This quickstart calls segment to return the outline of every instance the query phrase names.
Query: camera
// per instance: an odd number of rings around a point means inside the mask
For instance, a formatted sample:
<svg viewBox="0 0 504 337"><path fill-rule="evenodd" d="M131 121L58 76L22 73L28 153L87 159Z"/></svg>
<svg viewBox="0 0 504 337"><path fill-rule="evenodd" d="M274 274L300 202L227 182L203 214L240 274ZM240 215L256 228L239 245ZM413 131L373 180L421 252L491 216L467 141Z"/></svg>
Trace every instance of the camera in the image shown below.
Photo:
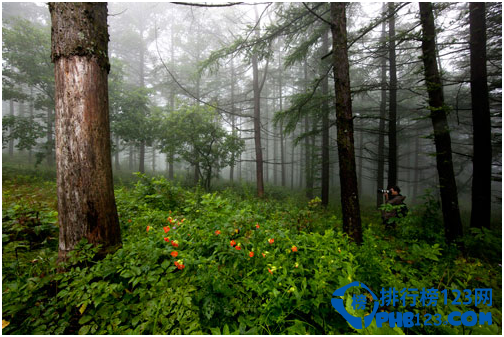
<svg viewBox="0 0 504 337"><path fill-rule="evenodd" d="M390 190L382 189L378 189L377 192L380 193L385 194L383 193L389 194L390 192Z"/></svg>

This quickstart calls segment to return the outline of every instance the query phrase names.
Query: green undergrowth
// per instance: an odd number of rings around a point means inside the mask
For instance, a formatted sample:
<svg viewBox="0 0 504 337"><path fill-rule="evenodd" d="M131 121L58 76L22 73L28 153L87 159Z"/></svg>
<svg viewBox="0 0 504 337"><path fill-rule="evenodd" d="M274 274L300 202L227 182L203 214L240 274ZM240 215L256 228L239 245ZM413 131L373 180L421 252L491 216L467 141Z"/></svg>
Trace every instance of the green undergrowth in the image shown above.
<svg viewBox="0 0 504 337"><path fill-rule="evenodd" d="M65 272L57 272L57 217L55 202L55 184L26 178L4 182L3 201L3 303L4 334L390 334L498 334L502 333L501 312L501 234L478 229L464 238L465 253L444 243L439 206L428 195L422 206L412 209L407 217L398 220L397 230L385 230L376 211L363 214L364 243L361 247L350 242L342 230L342 219L332 210L324 210L318 198L304 203L278 189L263 201L253 197L247 187L222 188L218 192L207 193L199 189L187 189L160 178L152 178L140 175L135 186L116 188L116 198L121 224L123 247L101 261L94 258L98 249L83 240L65 265ZM491 307L455 306L442 303L435 307L383 307L379 310L439 314L444 320L451 311L492 312L493 324L469 327L445 325L404 328L377 328L375 324L363 330L354 330L331 305L332 292L354 281L361 281L379 296L381 288L433 288L441 290L493 288L493 303Z"/></svg>

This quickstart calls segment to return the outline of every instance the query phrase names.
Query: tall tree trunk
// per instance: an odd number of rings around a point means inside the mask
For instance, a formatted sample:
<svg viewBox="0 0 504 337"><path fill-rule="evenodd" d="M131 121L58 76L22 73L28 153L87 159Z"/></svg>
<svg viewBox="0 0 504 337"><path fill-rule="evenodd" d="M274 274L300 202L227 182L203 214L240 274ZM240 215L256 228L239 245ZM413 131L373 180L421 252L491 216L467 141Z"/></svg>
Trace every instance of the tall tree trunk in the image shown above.
<svg viewBox="0 0 504 337"><path fill-rule="evenodd" d="M33 99L30 103L29 108L29 112L30 122L33 122L34 116L34 103ZM31 165L32 162L32 151L31 147L28 151L28 160ZM30 98L34 98L33 92L33 88L31 86L30 88Z"/></svg>
<svg viewBox="0 0 504 337"><path fill-rule="evenodd" d="M253 92L254 96L253 100L254 108L254 134L256 171L256 178L257 194L261 199L264 195L263 166L263 155L261 141L261 126L260 103L260 94L261 90L259 82L258 57L255 53L250 60L252 60L253 76ZM256 20L259 21L257 11L255 12ZM259 37L259 32L260 31L256 30L256 37Z"/></svg>
<svg viewBox="0 0 504 337"><path fill-rule="evenodd" d="M386 74L387 70L387 58L385 57L386 47L386 24L383 20L382 27L382 32L381 36L382 42L382 51L383 55L381 59L381 91L380 114L378 136L378 157L377 180L377 187L379 190L384 189L383 182L384 184L384 176L385 160L384 156L385 148L385 129L387 86L387 78ZM383 193L377 193L377 198L376 202L378 208L383 202ZM383 13L386 9L385 3L383 6Z"/></svg>
<svg viewBox="0 0 504 337"><path fill-rule="evenodd" d="M231 120L232 134L236 136L237 132L236 128L236 124L235 107L235 85L236 77L233 59L231 59L231 65L230 63L231 73L231 117L230 115ZM230 165L230 181L233 182L234 178L234 170L235 164ZM233 156L234 158L234 154L233 152Z"/></svg>
<svg viewBox="0 0 504 337"><path fill-rule="evenodd" d="M145 89L145 48L143 38L143 27L142 27L139 34L141 39L139 51L140 58L139 63L140 68L139 75L140 87ZM145 159L146 147L146 143L145 139L142 139L139 146L139 173L145 173Z"/></svg>
<svg viewBox="0 0 504 337"><path fill-rule="evenodd" d="M450 133L446 115L446 107L444 103L443 91L437 66L436 59L435 31L434 18L432 10L432 3L419 3L420 11L420 18L423 32L422 39L422 48L425 76L425 80L429 98L429 109L434 131L434 138L436 149L436 158L440 189L443 215L445 227L445 235L448 242L452 242L462 235L462 225L459 210L457 189L453 167Z"/></svg>
<svg viewBox="0 0 504 337"><path fill-rule="evenodd" d="M397 185L397 178L398 174L397 169L397 125L396 127L397 119L397 79L395 39L395 28L394 3L388 3L388 9L390 17L389 22L389 62L390 66L389 73L390 71L389 101L389 127L388 131L389 147L389 152L388 161L389 165L388 176L388 186L393 186Z"/></svg>
<svg viewBox="0 0 504 337"><path fill-rule="evenodd" d="M417 129L415 137L415 142L414 163L414 177L413 192L412 199L414 200L412 201L416 203L418 195L418 194L419 176L420 178L419 171L420 171L418 165L419 165L420 147L420 133Z"/></svg>
<svg viewBox="0 0 504 337"><path fill-rule="evenodd" d="M306 197L311 200L313 197L312 163L312 158L310 146L310 137L305 136L304 142L305 172L305 181L306 185L305 190ZM308 90L308 84L309 80L308 75L308 63L305 57L303 68L304 74L304 89L306 93ZM306 135L309 131L309 125L308 116L305 116L304 121L304 132Z"/></svg>
<svg viewBox="0 0 504 337"><path fill-rule="evenodd" d="M491 135L491 125L487 79L486 58L486 33L485 2L477 3L472 2L469 6L470 12L469 18L470 22L470 54L471 76L471 91L473 130L473 166L472 199L471 227L490 227L491 205L491 178L492 158Z"/></svg>
<svg viewBox="0 0 504 337"><path fill-rule="evenodd" d="M285 162L286 150L286 141L284 137L283 122L282 120L280 123L280 145L281 167L281 181L282 187L286 187L286 166ZM279 56L279 108L281 112L283 109L283 82L282 71L281 56Z"/></svg>
<svg viewBox="0 0 504 337"><path fill-rule="evenodd" d="M134 149L133 145L130 144L129 148L128 159L129 159L128 166L128 167L131 172L134 168Z"/></svg>
<svg viewBox="0 0 504 337"><path fill-rule="evenodd" d="M330 158L329 135L329 92L328 75L326 76L326 67L321 67L321 75L325 77L322 81L321 86L322 95L326 97L322 105L323 112L322 119L322 151L321 155L322 159L321 180L321 204L326 207L329 201ZM326 30L322 36L322 52L324 56L329 52L329 30Z"/></svg>
<svg viewBox="0 0 504 337"><path fill-rule="evenodd" d="M14 139L11 138L9 141L8 148L8 152L10 157L13 157L14 151ZM11 100L9 100L9 115L13 117L14 117L15 113L14 112L14 102L11 98ZM12 131L12 127L9 131L11 133Z"/></svg>
<svg viewBox="0 0 504 337"><path fill-rule="evenodd" d="M55 65L56 141L58 213L59 219L59 259L63 260L81 239L86 238L90 243L103 246L100 253L105 254L114 250L121 244L120 229L114 195L112 175L107 77L110 67L107 55L108 32L107 27L107 7L105 3L49 3L52 25L52 60Z"/></svg>
<svg viewBox="0 0 504 337"><path fill-rule="evenodd" d="M343 229L346 234L358 244L362 244L362 233L355 160L355 151L354 147L352 105L350 91L349 67L347 45L346 16L345 3L333 3L331 5L331 27L333 43L333 68L335 85L336 103L337 135L341 193L341 199L343 218Z"/></svg>

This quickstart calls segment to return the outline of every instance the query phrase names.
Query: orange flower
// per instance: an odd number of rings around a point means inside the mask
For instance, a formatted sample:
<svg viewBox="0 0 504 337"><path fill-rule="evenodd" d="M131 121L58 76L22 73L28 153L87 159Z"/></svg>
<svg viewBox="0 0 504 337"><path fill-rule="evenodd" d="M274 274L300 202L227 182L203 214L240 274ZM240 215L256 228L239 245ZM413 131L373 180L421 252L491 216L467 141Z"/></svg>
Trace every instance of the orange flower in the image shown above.
<svg viewBox="0 0 504 337"><path fill-rule="evenodd" d="M183 260L179 260L174 262L175 266L177 266L177 268L181 270L185 268L185 267L181 261Z"/></svg>
<svg viewBox="0 0 504 337"><path fill-rule="evenodd" d="M183 223L186 219L184 218L179 222Z"/></svg>
<svg viewBox="0 0 504 337"><path fill-rule="evenodd" d="M172 251L171 254L172 257L177 257L178 256L178 252L176 251Z"/></svg>
<svg viewBox="0 0 504 337"><path fill-rule="evenodd" d="M294 252L297 252L298 250L299 249L295 246L294 246L290 249Z"/></svg>
<svg viewBox="0 0 504 337"><path fill-rule="evenodd" d="M128 219L128 222L131 223L133 221L130 219Z"/></svg>
<svg viewBox="0 0 504 337"><path fill-rule="evenodd" d="M241 247L240 246L236 246L235 249L237 250L241 250Z"/></svg>
<svg viewBox="0 0 504 337"><path fill-rule="evenodd" d="M254 226L258 229L261 227L259 226L261 225L257 224Z"/></svg>
<svg viewBox="0 0 504 337"><path fill-rule="evenodd" d="M221 231L220 230L216 230L215 233L215 235L217 235L221 234Z"/></svg>
<svg viewBox="0 0 504 337"><path fill-rule="evenodd" d="M169 237L164 237L164 240L167 242L170 240Z"/></svg>
<svg viewBox="0 0 504 337"><path fill-rule="evenodd" d="M273 244L274 243L274 239L272 238L268 240L269 244Z"/></svg>
<svg viewBox="0 0 504 337"><path fill-rule="evenodd" d="M170 227L168 226L164 226L166 227L163 227L165 233L168 233L170 231Z"/></svg>
<svg viewBox="0 0 504 337"><path fill-rule="evenodd" d="M233 240L231 240L230 243L231 246L235 246L236 244L237 243Z"/></svg>
<svg viewBox="0 0 504 337"><path fill-rule="evenodd" d="M273 271L272 270L268 268L268 272L273 275Z"/></svg>
<svg viewBox="0 0 504 337"><path fill-rule="evenodd" d="M249 252L249 257L254 257L254 252Z"/></svg>
<svg viewBox="0 0 504 337"><path fill-rule="evenodd" d="M179 245L177 241L175 240L173 241L171 241L172 246L175 247L179 247Z"/></svg>
<svg viewBox="0 0 504 337"><path fill-rule="evenodd" d="M147 226L146 229L147 233L152 227L151 226Z"/></svg>
<svg viewBox="0 0 504 337"><path fill-rule="evenodd" d="M262 255L265 259L266 256L265 253L262 253Z"/></svg>

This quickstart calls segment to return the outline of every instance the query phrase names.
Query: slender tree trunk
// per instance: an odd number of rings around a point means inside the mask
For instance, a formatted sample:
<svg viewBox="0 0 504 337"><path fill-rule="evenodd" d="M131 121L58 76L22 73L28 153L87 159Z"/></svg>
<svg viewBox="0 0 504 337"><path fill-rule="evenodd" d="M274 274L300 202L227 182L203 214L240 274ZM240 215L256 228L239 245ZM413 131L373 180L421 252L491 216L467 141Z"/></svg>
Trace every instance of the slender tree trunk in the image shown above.
<svg viewBox="0 0 504 337"><path fill-rule="evenodd" d="M377 180L377 187L379 190L384 189L383 185L384 181L385 157L384 159L385 145L385 128L386 108L387 78L386 74L387 70L387 59L384 54L381 60L381 91L380 114L378 136L378 157ZM385 53L386 49L386 24L384 20L382 24L382 52ZM376 203L378 208L383 202L383 193L377 193L377 198ZM385 12L386 7L384 4L383 11Z"/></svg>
<svg viewBox="0 0 504 337"><path fill-rule="evenodd" d="M282 187L286 187L286 166L285 162L286 150L286 141L284 137L283 122L281 120L280 127L280 135L281 169L281 179ZM281 57L279 55L279 107L281 112L283 109L283 85Z"/></svg>
<svg viewBox="0 0 504 337"><path fill-rule="evenodd" d="M331 25L333 44L333 66L335 86L336 102L337 136L341 193L341 199L343 218L343 231L354 241L358 244L362 244L362 233L355 160L353 120L352 111L352 105L350 91L349 67L347 45L346 16L345 3L333 3L331 5Z"/></svg>
<svg viewBox="0 0 504 337"><path fill-rule="evenodd" d="M252 57L253 78L254 108L254 133L255 151L256 159L255 157L256 167L256 178L257 194L261 199L264 195L263 168L263 155L261 141L261 126L260 103L260 94L261 90L259 81L258 58L255 53ZM256 31L256 36L259 37L259 31ZM256 18L258 21L258 15L256 11Z"/></svg>
<svg viewBox="0 0 504 337"><path fill-rule="evenodd" d="M29 112L30 122L33 122L34 116L34 103L35 102L31 101L29 107ZM28 152L28 158L30 165L32 162L32 149L30 148ZM32 98L34 97L33 92L33 88L30 88L30 97Z"/></svg>
<svg viewBox="0 0 504 337"><path fill-rule="evenodd" d="M53 150L54 146L53 137L53 116L52 111L51 109L47 109L47 116L46 114L47 122L47 139L46 146L47 164L50 168L54 165Z"/></svg>
<svg viewBox="0 0 504 337"><path fill-rule="evenodd" d="M473 2L469 4L470 13L469 17L470 23L470 53L471 75L471 89L473 132L473 141L474 145L473 154L472 208L471 217L471 227L483 227L490 228L491 204L491 181L492 159L491 132L491 125L487 79L486 58L486 31L485 2L477 3Z"/></svg>
<svg viewBox="0 0 504 337"><path fill-rule="evenodd" d="M390 17L389 22L389 61L390 67L389 71L390 73L389 104L389 127L388 131L389 145L389 155L388 161L389 165L388 176L388 186L393 186L397 185L397 178L398 174L397 169L397 125L396 127L397 119L397 74L396 65L395 32L395 16L393 15L394 11L394 3L388 3L388 9Z"/></svg>
<svg viewBox="0 0 504 337"><path fill-rule="evenodd" d="M131 172L134 168L134 149L133 145L130 144L129 148L128 159L129 159L128 166L128 167Z"/></svg>
<svg viewBox="0 0 504 337"><path fill-rule="evenodd" d="M153 142L152 147L152 169L154 173L156 170L156 153L155 142Z"/></svg>
<svg viewBox="0 0 504 337"><path fill-rule="evenodd" d="M326 97L322 105L323 112L322 119L322 151L321 155L322 159L321 186L321 204L326 207L329 201L330 158L329 135L329 97L329 91L328 76L326 76L326 68L325 66L321 68L321 75L325 76L321 84L322 95ZM322 52L325 56L329 50L329 30L326 30L322 36Z"/></svg>
<svg viewBox="0 0 504 337"><path fill-rule="evenodd" d="M10 139L9 141L8 148L8 152L10 157L13 157L14 151L14 139ZM9 115L13 117L14 117L15 113L14 112L14 102L11 98L11 100L9 100ZM12 132L12 128L8 131L11 132Z"/></svg>
<svg viewBox="0 0 504 337"><path fill-rule="evenodd" d="M362 129L358 134L359 140L359 147L358 168L358 192L361 197L362 195L363 175L363 143L364 141L363 136L363 132ZM361 129L363 128L363 123L362 118L359 123Z"/></svg>
<svg viewBox="0 0 504 337"><path fill-rule="evenodd" d="M462 236L462 225L459 210L457 189L453 167L450 133L446 115L446 108L444 101L443 93L436 61L435 30L434 18L432 10L432 3L419 3L420 11L420 18L423 32L422 39L422 50L426 84L429 97L429 105L430 115L434 130L434 138L436 149L436 158L440 189L443 215L445 227L445 235L448 242L452 242L457 238Z"/></svg>
<svg viewBox="0 0 504 337"><path fill-rule="evenodd" d="M418 166L419 164L420 148L420 133L421 132L417 131L415 137L415 142L414 163L414 176L413 193L412 197L414 202L416 203L418 195L419 175L419 171L420 171Z"/></svg>
<svg viewBox="0 0 504 337"><path fill-rule="evenodd" d="M52 23L52 60L55 65L55 77L57 184L59 227L59 260L65 260L68 254L82 238L86 238L90 243L102 245L101 253L105 254L114 250L121 244L120 229L114 195L112 175L107 75L110 67L107 55L108 32L107 27L107 7L105 3L49 3Z"/></svg>
<svg viewBox="0 0 504 337"><path fill-rule="evenodd" d="M142 140L140 144L139 151L139 172L141 173L145 173L145 156L146 144L145 140Z"/></svg>
<svg viewBox="0 0 504 337"><path fill-rule="evenodd" d="M292 190L293 188L294 190L294 165L295 155L294 146L292 141L292 139L290 143L291 145L291 178L290 176L291 180L290 185Z"/></svg>
<svg viewBox="0 0 504 337"><path fill-rule="evenodd" d="M120 153L119 148L120 140L118 135L115 136L116 144L117 148L115 152L115 168L118 172L119 171L121 170L120 166L119 157Z"/></svg>

